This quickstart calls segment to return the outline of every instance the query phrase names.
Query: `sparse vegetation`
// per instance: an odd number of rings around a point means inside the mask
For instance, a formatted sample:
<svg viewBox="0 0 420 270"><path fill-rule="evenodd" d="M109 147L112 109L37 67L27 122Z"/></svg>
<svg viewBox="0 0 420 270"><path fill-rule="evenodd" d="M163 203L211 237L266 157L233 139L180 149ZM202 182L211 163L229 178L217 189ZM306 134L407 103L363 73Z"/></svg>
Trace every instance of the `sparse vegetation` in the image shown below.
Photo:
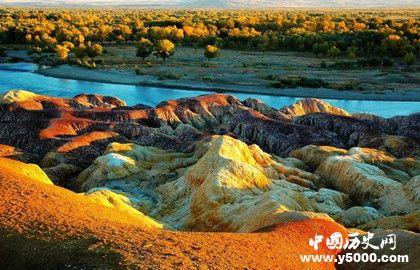
<svg viewBox="0 0 420 270"><path fill-rule="evenodd" d="M372 68L382 67L384 68L391 67L394 65L394 61L386 57L382 58L373 57L371 58L361 58L356 61L346 60L342 60L333 62L329 64L328 65L325 61L321 62L321 68L326 68L343 70L350 69L355 69L363 67Z"/></svg>
<svg viewBox="0 0 420 270"><path fill-rule="evenodd" d="M313 88L328 87L329 85L330 84L321 79L313 78L299 77L292 76L294 77L288 76L276 76L270 75L266 77L269 80L275 81L270 84L272 87L279 88L291 88L304 87Z"/></svg>
<svg viewBox="0 0 420 270"><path fill-rule="evenodd" d="M352 81L340 83L335 83L337 82L332 83L316 78L310 78L298 76L282 76L270 75L265 78L271 81L270 86L276 88L295 88L299 87L314 88L327 88L339 90L364 90L362 86L359 83Z"/></svg>
<svg viewBox="0 0 420 270"><path fill-rule="evenodd" d="M167 79L172 80L178 80L182 78L182 75L171 72L163 72L163 74L162 72L158 78L159 80L163 80Z"/></svg>
<svg viewBox="0 0 420 270"><path fill-rule="evenodd" d="M358 83L353 81L349 81L349 82L340 83L330 84L330 88L332 88L338 90L355 90L360 91L365 89Z"/></svg>

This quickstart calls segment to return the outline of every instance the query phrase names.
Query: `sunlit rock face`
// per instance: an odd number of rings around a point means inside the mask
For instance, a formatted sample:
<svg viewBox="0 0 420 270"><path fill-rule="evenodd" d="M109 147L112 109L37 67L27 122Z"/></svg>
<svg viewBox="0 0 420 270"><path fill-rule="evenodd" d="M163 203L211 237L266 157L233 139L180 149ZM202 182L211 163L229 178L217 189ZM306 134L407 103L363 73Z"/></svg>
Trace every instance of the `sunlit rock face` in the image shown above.
<svg viewBox="0 0 420 270"><path fill-rule="evenodd" d="M333 219L348 227L377 226L389 226L391 217L396 217L395 224L414 224L402 218L408 216L418 220L418 215L413 214L419 207L419 134L420 120L417 114L386 119L370 115L352 115L323 101L316 99L304 99L293 105L280 109L272 108L259 101L251 99L241 101L233 96L218 94L162 102L154 108L143 106L129 107L120 99L95 95L80 95L70 99L49 97L18 91L5 94L0 105L0 155L39 164L51 182L78 192L96 193L102 202L115 202L129 211L136 211L155 221L162 227L184 230L207 231L251 232L286 221L313 218ZM108 196L111 191L117 196ZM412 228L412 225L398 225Z"/></svg>
<svg viewBox="0 0 420 270"><path fill-rule="evenodd" d="M72 101L74 105L83 107L88 108L109 108L120 107L127 106L125 102L119 99L114 97L104 96L89 94L82 94L75 96Z"/></svg>
<svg viewBox="0 0 420 270"><path fill-rule="evenodd" d="M142 227L147 228L162 229L164 228L169 229L171 228L167 227L150 217L145 215L140 211L133 207L133 203L131 202L130 198L121 192L117 193L107 189L93 189L88 192L79 194L77 195L84 197L89 201L100 205L108 208L115 209L121 212L124 212L136 217L139 220Z"/></svg>
<svg viewBox="0 0 420 270"><path fill-rule="evenodd" d="M228 134L245 142L259 145L264 151L285 157L292 151L310 144L330 146L347 149L357 146L381 149L398 157L402 157L419 154L418 131L420 127L420 118L415 114L408 116L385 119L359 115L354 117L344 111L318 99L304 99L293 105L280 109L271 108L260 101L249 99L242 102L233 96L218 94L181 99L162 102L154 108L143 106L126 107L124 102L116 98L97 95L79 95L70 99L58 98L39 95L24 91L12 91L5 94L0 105L0 143L18 148L33 156L33 162L39 162L48 152L65 152L59 148L71 143L77 147L65 147L66 155L72 157L70 164L85 168L105 149L107 144L113 141L124 143L130 141L142 145L177 151L191 151L191 145L207 136L218 134Z"/></svg>
<svg viewBox="0 0 420 270"><path fill-rule="evenodd" d="M0 157L0 170L6 171L8 170L12 170L13 172L28 178L35 182L49 185L53 185L52 181L51 181L42 169L38 166L34 164L30 164L24 163L22 162Z"/></svg>
<svg viewBox="0 0 420 270"><path fill-rule="evenodd" d="M396 228L403 224L411 224L406 226L416 231L420 222L418 214L413 214L420 209L419 170L419 160L413 157L405 158L397 158L386 152L369 148L354 147L349 150L340 149L324 146L316 146L310 145L292 152L291 156L302 159L308 165L315 170L315 174L319 176L320 182L316 183L318 187L327 187L347 194L355 204L359 204L364 207L359 206L348 209L343 213L336 220L348 226L360 226L366 223L375 224L375 220L385 220L377 223L389 229L392 228L389 216L395 216L399 221L395 223ZM403 215L407 215L411 218L399 218ZM350 217L355 217L350 220L345 220Z"/></svg>
<svg viewBox="0 0 420 270"><path fill-rule="evenodd" d="M184 230L215 231L250 232L286 221L316 217L329 219L327 215L318 214L314 212L328 213L334 215L350 204L348 196L342 193L326 189L315 191L313 182L317 180L318 176L305 171L306 166L299 160L291 158L284 159L264 153L257 145L249 146L228 136L216 136L198 143L195 153L191 154L168 152L151 147L144 147L132 144L111 144L103 156L97 158L93 164L78 176L82 190L102 186L131 193L132 201L137 202L137 207L157 219L173 227Z"/></svg>
<svg viewBox="0 0 420 270"><path fill-rule="evenodd" d="M383 226L389 229L393 227L389 224L395 224L396 228L404 227L415 228L420 224L419 214L412 214L420 209L420 202L419 161L414 158L398 159L383 151L367 148L352 148L348 151L329 147L308 146L291 153L295 157L302 157L307 164L316 168L315 174L319 176L320 182L315 183L320 187L327 187L347 194L357 204L364 205L364 208L356 207L348 209L336 220L348 226L361 226L367 228L362 225L368 223L372 226ZM351 221L345 219L352 216L356 218ZM405 215L409 214L410 218L401 218Z"/></svg>
<svg viewBox="0 0 420 270"><path fill-rule="evenodd" d="M0 144L0 157L12 159L24 162L28 162L35 158L34 157L34 156L19 149L9 145Z"/></svg>
<svg viewBox="0 0 420 270"><path fill-rule="evenodd" d="M361 147L379 149L387 152L397 157L416 156L418 157L420 153L419 134L418 130L420 127L420 118L417 113L409 116L391 118L380 121L372 121L365 118L359 119L357 116L353 117L329 114L321 113L316 114L307 114L293 119L294 124L307 125L323 130L333 132L345 147L347 149L358 146ZM401 121L401 125L395 124Z"/></svg>
<svg viewBox="0 0 420 270"><path fill-rule="evenodd" d="M358 227L365 231L372 231L384 229L390 230L395 229L405 230L412 231L417 233L420 232L420 211L417 207L417 210L406 215L395 215L384 217L371 221L370 221Z"/></svg>
<svg viewBox="0 0 420 270"><path fill-rule="evenodd" d="M279 120L290 120L297 117L308 114L319 113L326 113L330 114L346 116L350 116L350 114L344 110L333 106L326 102L319 99L309 98L303 99L289 106L284 107L280 110L277 110L265 104L261 101L256 99L249 98L243 101L244 105L253 109L271 118Z"/></svg>
<svg viewBox="0 0 420 270"><path fill-rule="evenodd" d="M372 149L356 148L347 150L323 146L308 146L291 153L295 157L282 158L266 153L257 145L248 145L229 136L214 136L196 143L193 153L180 153L132 144L111 143L102 156L98 157L93 164L80 174L77 181L82 192L93 188L104 187L123 193L129 197L135 208L171 227L182 230L249 232L287 221L311 218L333 219L348 227L356 227L396 214L401 215L415 211L418 206L418 179L414 178L407 182L398 182L400 174L390 173L396 180L374 165L394 164L407 176L408 168L399 164L397 159L383 152Z"/></svg>
<svg viewBox="0 0 420 270"><path fill-rule="evenodd" d="M13 183L24 186L25 185L36 186L35 191L30 192L30 199L25 202L25 208L18 209L16 211L25 212L27 208L49 206L46 213L57 211L58 212L65 209L56 208L55 203L60 205L67 203L73 206L72 211L85 211L87 207L89 212L96 211L103 211L103 206L111 211L104 213L106 219L112 216L108 214L113 213L117 216L126 215L128 220L132 219L139 225L144 228L149 228L160 229L165 228L170 229L152 218L145 215L141 212L134 208L129 198L124 193L120 192L116 193L108 189L100 189L102 188L93 189L86 193L75 193L53 185L53 183L40 167L34 164L29 164L14 160L0 157L0 181L2 181L2 188ZM15 198L6 196L2 199L14 200L18 201L23 199L20 192L29 192L25 189L15 193ZM58 192L50 196L46 195L51 190ZM48 200L48 202L39 201L41 197L44 200ZM43 216L45 212L38 214ZM36 220L36 216L31 218ZM4 226L6 224L2 223L0 225ZM58 202L55 200L64 200ZM60 220L54 222L60 223Z"/></svg>
<svg viewBox="0 0 420 270"><path fill-rule="evenodd" d="M1 95L0 96L0 104L10 104L16 102L23 102L35 99L38 95L28 91L20 90L13 90L15 91L10 91Z"/></svg>
<svg viewBox="0 0 420 270"><path fill-rule="evenodd" d="M161 219L183 224L181 228L205 231L231 231L250 232L294 218L304 218L313 214L304 212L309 211L316 211L317 205L315 201L311 201L310 197L316 194L309 189L293 183L300 183L305 186L311 186L316 176L294 167L289 167L279 160L275 160L255 145L250 147L243 143L226 136L216 137L203 145L205 154L179 178L161 186L157 189L163 198L163 204L167 206L165 212L170 210L170 214ZM335 207L335 202L331 201L332 207ZM177 204L182 207L170 207ZM305 197L304 192L308 193Z"/></svg>
<svg viewBox="0 0 420 270"><path fill-rule="evenodd" d="M315 172L321 179L317 184L321 187L329 187L349 195L352 200L357 203L363 205L372 205L376 207L380 213L387 216L408 214L420 208L418 170L420 164L417 159L412 158L398 159L382 151L365 148L351 148L346 154L335 149L320 147L308 146L293 153L294 156L299 156L303 153L309 153L305 158L309 164L314 164L314 160L318 162L318 155L312 158L311 153L317 153L321 152L325 159L319 163ZM330 155L328 156L326 149L329 149Z"/></svg>
<svg viewBox="0 0 420 270"><path fill-rule="evenodd" d="M321 185L324 186L330 186L347 194L354 200L361 204L378 198L389 192L395 188L400 186L402 184L388 177L382 170L375 166L361 162L351 156L346 156L342 157L338 156L333 156L324 161L315 172L321 176L324 181Z"/></svg>
<svg viewBox="0 0 420 270"><path fill-rule="evenodd" d="M285 107L280 111L291 119L301 116L309 114L318 113L325 113L333 115L350 116L350 114L344 110L333 106L326 102L319 99L311 98L306 98L308 99L303 99L297 102L290 106Z"/></svg>
<svg viewBox="0 0 420 270"><path fill-rule="evenodd" d="M329 146L322 146L308 145L304 147L296 150L290 153L291 156L297 158L301 160L312 168L315 169L323 162L328 158L334 156L341 156L346 155L348 151L344 149L337 148Z"/></svg>

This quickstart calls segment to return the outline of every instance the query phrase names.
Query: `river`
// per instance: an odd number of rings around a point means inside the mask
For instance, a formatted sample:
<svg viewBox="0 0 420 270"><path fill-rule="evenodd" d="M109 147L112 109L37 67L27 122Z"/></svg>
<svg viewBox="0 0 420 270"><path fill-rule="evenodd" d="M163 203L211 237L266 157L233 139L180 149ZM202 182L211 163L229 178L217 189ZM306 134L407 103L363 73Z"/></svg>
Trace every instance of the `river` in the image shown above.
<svg viewBox="0 0 420 270"><path fill-rule="evenodd" d="M72 97L78 94L87 93L114 96L126 101L128 105L142 104L153 106L165 100L175 99L213 93L210 91L197 91L163 88L115 84L79 80L63 79L45 76L35 73L36 65L31 63L15 63L11 64L0 64L0 92L3 92L14 89L21 89L31 91L40 94L61 97ZM407 115L415 112L419 112L420 102L383 101L361 100L347 100L323 99L333 105L344 109L351 113L370 113L386 117L391 117L397 115ZM242 100L250 97L258 99L275 108L280 108L291 104L302 98L258 94L238 93L231 93L227 92L227 94L232 94Z"/></svg>

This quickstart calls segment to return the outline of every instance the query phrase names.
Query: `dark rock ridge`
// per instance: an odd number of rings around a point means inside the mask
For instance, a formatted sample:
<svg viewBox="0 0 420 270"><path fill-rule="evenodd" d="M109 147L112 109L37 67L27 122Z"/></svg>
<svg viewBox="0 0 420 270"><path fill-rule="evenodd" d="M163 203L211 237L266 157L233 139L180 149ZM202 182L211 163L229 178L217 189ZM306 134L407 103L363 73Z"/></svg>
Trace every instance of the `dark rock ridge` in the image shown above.
<svg viewBox="0 0 420 270"><path fill-rule="evenodd" d="M94 95L81 95L68 99L43 96L24 91L12 91L5 94L0 102L0 144L9 145L23 152L35 162L50 168L64 163L83 169L90 165L96 157L100 155L110 142L132 142L141 145L179 151L191 151L194 143L206 136L217 134L227 134L248 143L255 143L268 152L283 156L306 145L326 145L348 149L356 146L383 149L398 157L419 155L420 127L420 114L401 116L386 119L371 115L352 115L319 99L305 99L279 110L272 108L257 100L249 99L242 102L233 96L221 94L217 94L166 101L159 104L153 109L142 105L130 107L117 98ZM69 171L75 171L73 166Z"/></svg>

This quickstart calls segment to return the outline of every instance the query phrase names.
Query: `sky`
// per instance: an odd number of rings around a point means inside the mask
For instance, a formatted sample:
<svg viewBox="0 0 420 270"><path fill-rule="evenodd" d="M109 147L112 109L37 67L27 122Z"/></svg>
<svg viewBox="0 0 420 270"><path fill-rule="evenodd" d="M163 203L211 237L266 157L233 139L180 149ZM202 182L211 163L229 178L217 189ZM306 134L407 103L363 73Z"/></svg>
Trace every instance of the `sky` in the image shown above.
<svg viewBox="0 0 420 270"><path fill-rule="evenodd" d="M222 8L259 7L395 7L420 6L420 0L361 0L357 1L353 0L270 0L187 0L0 0L0 5L27 5L50 6L137 6L160 7L167 7L171 6L176 7L218 7Z"/></svg>

